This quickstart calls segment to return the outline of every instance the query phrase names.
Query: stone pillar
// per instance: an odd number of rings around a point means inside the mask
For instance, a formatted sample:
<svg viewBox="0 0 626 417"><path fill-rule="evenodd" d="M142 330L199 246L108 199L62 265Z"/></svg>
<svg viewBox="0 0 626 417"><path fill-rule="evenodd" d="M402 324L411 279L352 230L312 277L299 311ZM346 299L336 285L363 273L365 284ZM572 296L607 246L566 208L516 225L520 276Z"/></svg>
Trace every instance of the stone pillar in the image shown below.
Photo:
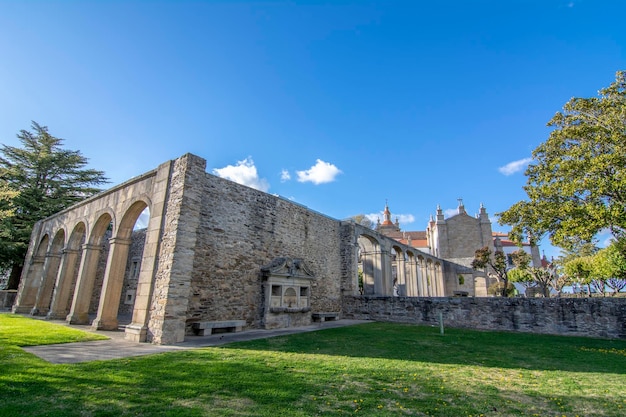
<svg viewBox="0 0 626 417"><path fill-rule="evenodd" d="M444 289L442 273L440 265L436 264L433 264L433 271L435 286L435 296L439 297L443 297L445 293Z"/></svg>
<svg viewBox="0 0 626 417"><path fill-rule="evenodd" d="M163 224L165 220L165 205L167 199L173 161L168 161L158 166L152 189L150 215L146 233L144 247L142 256L140 274L139 274L131 323L125 328L125 339L136 342L146 342L147 336L149 315L155 275L158 267L157 263L162 233Z"/></svg>
<svg viewBox="0 0 626 417"><path fill-rule="evenodd" d="M200 224L200 218L203 197L206 193L205 185L210 181L205 171L206 160L187 153L173 162L170 181L167 190L159 251L158 263L153 287L147 338L155 344L171 344L184 341L196 245L197 231Z"/></svg>
<svg viewBox="0 0 626 417"><path fill-rule="evenodd" d="M43 243L40 238L40 234L43 222L39 221L34 224L31 234L29 246L25 258L19 285L18 291L16 295L14 304L11 312L21 314L28 313L35 304L36 299L38 279L42 270L44 257L35 255L36 242ZM44 254L43 250L40 250L40 255Z"/></svg>
<svg viewBox="0 0 626 417"><path fill-rule="evenodd" d="M31 311L31 315L45 315L49 310L52 294L55 284L58 270L61 259L61 253L47 253L41 276L41 283L38 290L37 297L35 305Z"/></svg>
<svg viewBox="0 0 626 417"><path fill-rule="evenodd" d="M92 324L93 330L116 330L118 326L118 322L117 318L122 288L123 284L129 248L132 242L130 239L113 238L109 239L110 245L109 253L99 304L97 315Z"/></svg>
<svg viewBox="0 0 626 417"><path fill-rule="evenodd" d="M391 254L388 250L383 250L385 251L381 251L381 262L382 288L382 292L378 295L393 296L393 286Z"/></svg>
<svg viewBox="0 0 626 417"><path fill-rule="evenodd" d="M406 296L408 292L407 286L406 273L406 269L405 254L401 253L396 255L396 266L397 278L398 296Z"/></svg>
<svg viewBox="0 0 626 417"><path fill-rule="evenodd" d="M42 273L44 268L45 256L32 256L30 264L31 265L25 266L22 276L16 302L11 312L20 314L29 313L34 308L36 303L38 290L41 280Z"/></svg>
<svg viewBox="0 0 626 417"><path fill-rule="evenodd" d="M68 314L67 307L71 289L72 280L74 276L76 265L80 251L66 248L63 252L61 263L57 276L57 281L55 286L49 311L46 317L49 319L65 319Z"/></svg>
<svg viewBox="0 0 626 417"><path fill-rule="evenodd" d="M423 286L423 282L424 278L422 268L422 260L418 258L417 260L416 258L416 270L417 292L416 296L420 297L424 296Z"/></svg>
<svg viewBox="0 0 626 417"><path fill-rule="evenodd" d="M101 247L100 245L84 244L82 247L82 256L72 304L69 315L67 316L66 321L71 324L87 324L89 321L88 313L92 295Z"/></svg>
<svg viewBox="0 0 626 417"><path fill-rule="evenodd" d="M430 297L433 295L432 290L432 271L431 267L432 263L425 261L424 266L424 272L425 272L424 276L425 296Z"/></svg>
<svg viewBox="0 0 626 417"><path fill-rule="evenodd" d="M407 296L411 296L413 297L418 296L418 291L417 287L418 279L416 260L414 256L410 256L408 264L408 272L406 278L407 282L406 287L407 285Z"/></svg>
<svg viewBox="0 0 626 417"><path fill-rule="evenodd" d="M374 287L374 295L385 295L386 279L386 265L389 261L380 247L378 247L374 254L373 265Z"/></svg>

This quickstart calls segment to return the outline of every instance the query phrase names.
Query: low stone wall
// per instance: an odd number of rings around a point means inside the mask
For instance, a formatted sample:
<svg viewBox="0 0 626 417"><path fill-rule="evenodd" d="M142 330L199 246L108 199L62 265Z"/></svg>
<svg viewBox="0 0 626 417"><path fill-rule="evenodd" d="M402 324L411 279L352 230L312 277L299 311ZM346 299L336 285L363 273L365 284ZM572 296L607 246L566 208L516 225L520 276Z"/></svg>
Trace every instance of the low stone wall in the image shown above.
<svg viewBox="0 0 626 417"><path fill-rule="evenodd" d="M1 290L0 293L0 309L11 309L12 306L15 300L17 292L17 290Z"/></svg>
<svg viewBox="0 0 626 417"><path fill-rule="evenodd" d="M387 297L343 296L343 318L359 319L427 325L439 325L439 313L443 314L444 326L484 330L528 332L577 336L613 338L626 338L626 298L553 298L549 299L537 298L440 298Z"/></svg>

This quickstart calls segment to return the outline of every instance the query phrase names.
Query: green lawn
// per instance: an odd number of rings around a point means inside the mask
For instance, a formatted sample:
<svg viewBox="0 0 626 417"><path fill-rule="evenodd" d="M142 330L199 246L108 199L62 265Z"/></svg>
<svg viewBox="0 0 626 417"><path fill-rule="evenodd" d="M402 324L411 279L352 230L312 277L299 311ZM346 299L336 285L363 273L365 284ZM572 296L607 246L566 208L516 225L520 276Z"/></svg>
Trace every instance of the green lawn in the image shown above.
<svg viewBox="0 0 626 417"><path fill-rule="evenodd" d="M62 336L58 325L0 313L0 416L273 416L357 415L396 416L626 416L626 341L485 332L449 329L441 336L438 328L376 323L234 344L218 348L208 348L124 359L68 365L51 365L20 349L18 345L37 344L31 334L54 333L58 340L52 342L46 337L43 343L75 340L73 335ZM38 326L53 326L44 331Z"/></svg>

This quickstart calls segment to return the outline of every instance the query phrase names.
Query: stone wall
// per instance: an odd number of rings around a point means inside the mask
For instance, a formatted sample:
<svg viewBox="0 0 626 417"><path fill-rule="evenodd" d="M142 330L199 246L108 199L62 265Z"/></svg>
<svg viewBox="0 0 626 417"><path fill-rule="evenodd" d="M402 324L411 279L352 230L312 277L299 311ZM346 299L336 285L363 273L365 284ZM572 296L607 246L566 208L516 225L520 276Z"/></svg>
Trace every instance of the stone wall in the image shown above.
<svg viewBox="0 0 626 417"><path fill-rule="evenodd" d="M340 228L342 223L292 202L206 173L202 186L202 198L192 274L191 291L187 316L187 334L191 333L192 322L207 320L245 320L248 328L263 327L262 321L264 304L262 291L261 268L277 257L302 258L315 277L311 285L310 303L312 311L341 311L341 295L340 290L342 267Z"/></svg>
<svg viewBox="0 0 626 417"><path fill-rule="evenodd" d="M438 325L441 312L445 326L498 331L513 331L593 337L626 338L626 299L613 298L441 298L376 297L343 296L343 317L348 318L430 325Z"/></svg>

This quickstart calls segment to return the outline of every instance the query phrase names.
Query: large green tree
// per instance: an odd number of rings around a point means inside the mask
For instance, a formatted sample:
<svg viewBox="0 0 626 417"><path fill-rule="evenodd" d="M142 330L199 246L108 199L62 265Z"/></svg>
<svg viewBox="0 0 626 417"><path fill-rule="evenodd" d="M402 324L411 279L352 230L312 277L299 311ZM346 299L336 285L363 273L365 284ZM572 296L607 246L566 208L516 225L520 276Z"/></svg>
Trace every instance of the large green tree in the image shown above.
<svg viewBox="0 0 626 417"><path fill-rule="evenodd" d="M47 127L32 122L31 131L21 130L17 136L21 143L21 147L2 145L0 152L0 268L11 271L8 285L9 289L17 288L25 255L27 250L33 225L38 221L100 191L98 185L106 183L107 179L102 171L85 168L89 160L78 151L62 149L63 140L50 135Z"/></svg>
<svg viewBox="0 0 626 417"><path fill-rule="evenodd" d="M528 200L518 202L503 213L499 213L500 223L512 225L512 235L518 238L527 237L537 239L547 233L555 245L565 248L585 242L591 242L600 231L609 230L617 240L625 239L626 227L626 71L618 71L614 83L599 91L599 96L590 98L572 98L547 124L554 128L548 139L533 151L533 160L526 170L527 184L524 188L528 196Z"/></svg>
<svg viewBox="0 0 626 417"><path fill-rule="evenodd" d="M545 297L550 297L550 288L556 286L555 283L557 279L556 271L552 268L536 267L532 265L532 256L523 250L518 250L511 254L515 268L513 271L517 271L513 275L511 270L508 274L512 276L514 281L518 280L524 282L532 282L539 288L542 296Z"/></svg>
<svg viewBox="0 0 626 417"><path fill-rule="evenodd" d="M501 296L506 297L509 295L509 281L507 264L506 259L506 255L501 251L492 252L488 245L475 251L475 256L471 264L472 268L485 271L490 276L495 277L498 283L498 287Z"/></svg>
<svg viewBox="0 0 626 417"><path fill-rule="evenodd" d="M613 243L595 254L592 258L591 267L595 285L599 292L605 295L605 287L612 289L614 295L626 287L626 258L623 254L623 249L621 249L617 243Z"/></svg>

